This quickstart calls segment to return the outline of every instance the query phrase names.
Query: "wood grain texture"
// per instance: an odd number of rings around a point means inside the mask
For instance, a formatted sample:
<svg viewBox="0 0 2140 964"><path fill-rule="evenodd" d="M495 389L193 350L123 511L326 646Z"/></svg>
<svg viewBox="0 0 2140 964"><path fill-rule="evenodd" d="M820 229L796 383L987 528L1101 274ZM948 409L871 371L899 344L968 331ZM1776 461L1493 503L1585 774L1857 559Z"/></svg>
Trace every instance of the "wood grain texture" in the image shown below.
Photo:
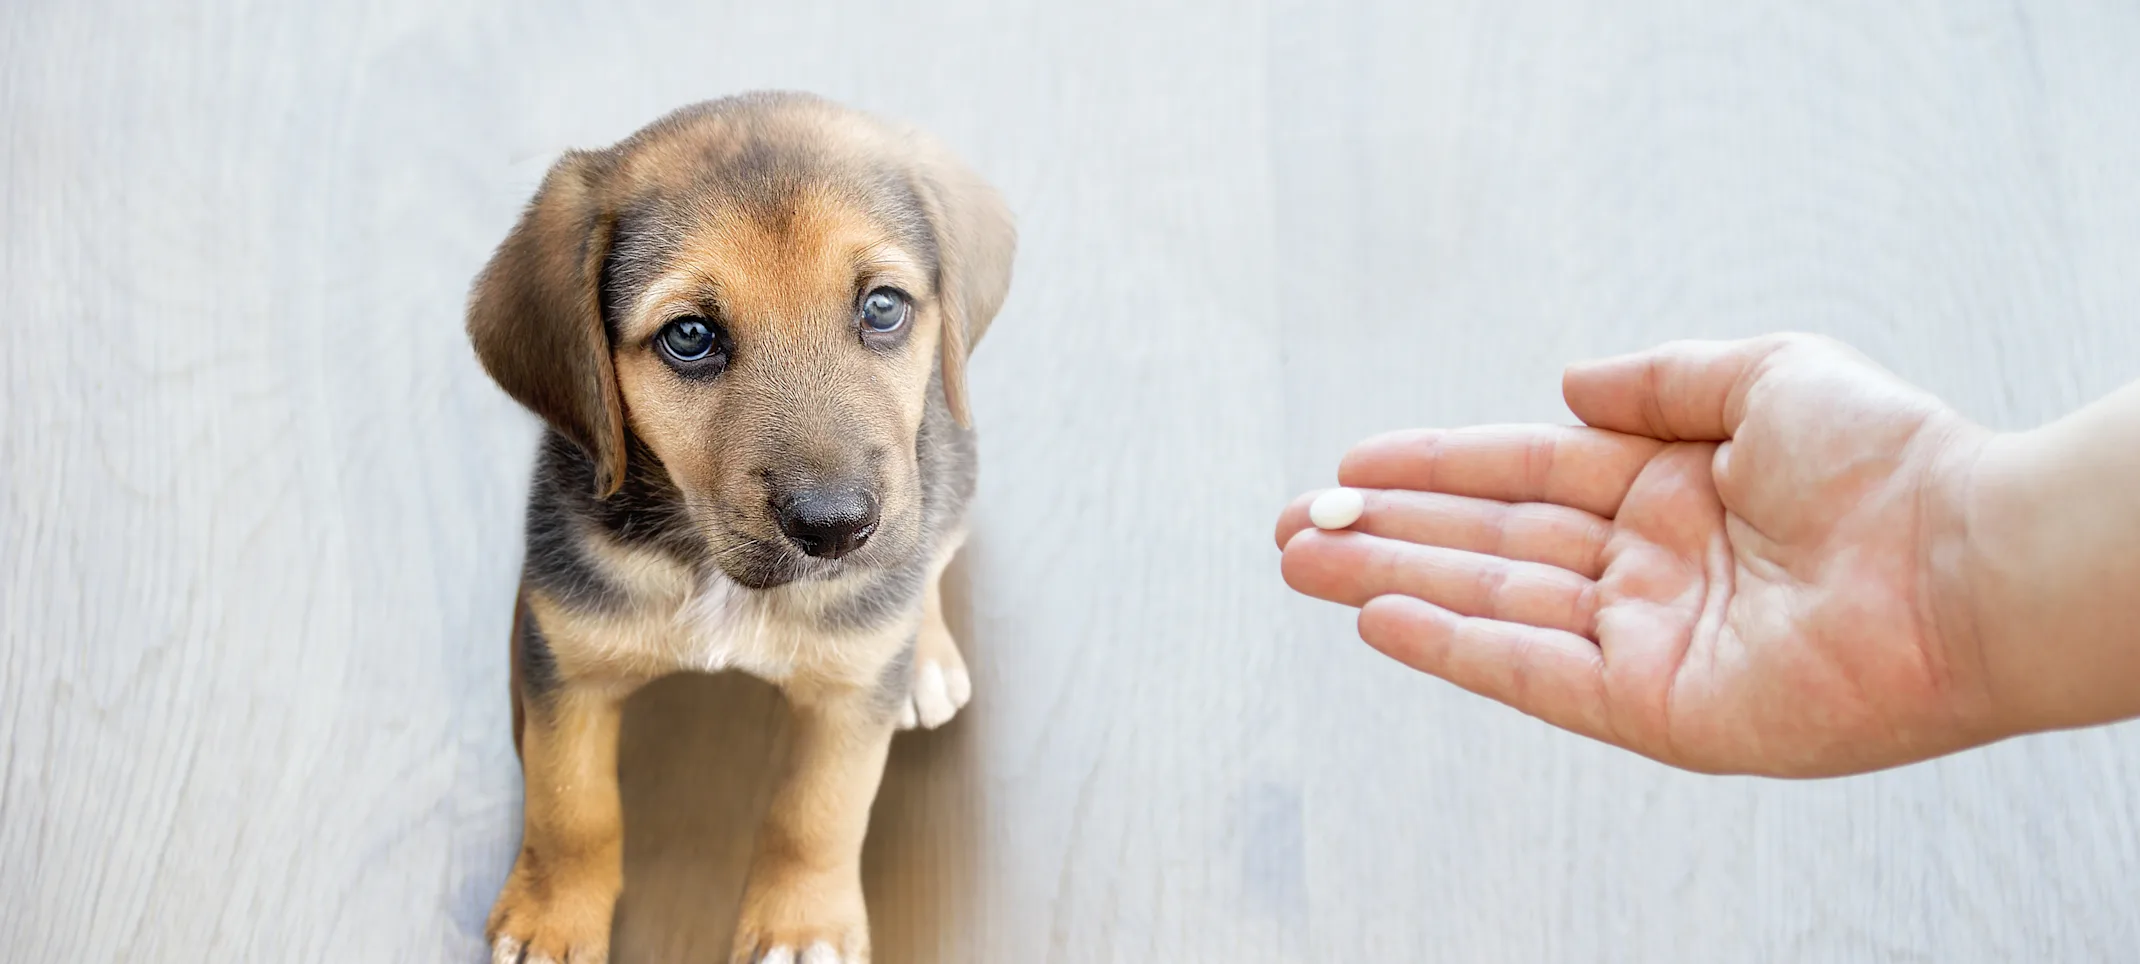
<svg viewBox="0 0 2140 964"><path fill-rule="evenodd" d="M0 958L25 961L479 961L482 921L518 839L518 779L507 726L505 638L534 424L482 378L460 334L465 286L558 150L613 140L679 103L753 87L800 87L927 125L1001 185L1022 220L1018 282L974 369L984 471L971 548L953 574L952 611L976 674L977 701L948 731L901 737L877 808L866 868L881 961L2129 960L2140 950L2140 728L2038 736L1874 777L1804 784L1692 777L1596 746L1399 669L1356 642L1346 612L1285 593L1267 533L1286 496L1325 481L1350 440L1392 426L1565 418L1556 378L1566 360L1669 339L1799 328L1838 334L1994 426L2028 427L2140 375L2140 9L2116 3L1315 2L784 4L227 3L23 2L0 11ZM626 725L627 883L616 945L623 962L715 959L781 732L777 698L762 684L726 678L668 680L637 699Z"/></svg>

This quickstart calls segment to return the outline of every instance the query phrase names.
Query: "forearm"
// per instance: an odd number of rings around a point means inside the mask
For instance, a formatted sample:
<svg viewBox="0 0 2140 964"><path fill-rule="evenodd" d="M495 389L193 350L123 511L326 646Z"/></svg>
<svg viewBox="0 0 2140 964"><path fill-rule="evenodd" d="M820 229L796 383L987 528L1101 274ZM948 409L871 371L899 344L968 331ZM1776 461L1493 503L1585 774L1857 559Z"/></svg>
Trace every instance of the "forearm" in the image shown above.
<svg viewBox="0 0 2140 964"><path fill-rule="evenodd" d="M2140 715L2140 383L2135 383L2062 420L2031 432L2001 435L1988 442L1974 468L1966 510L1966 578L1960 582L1992 697L2016 733L2109 722Z"/></svg>

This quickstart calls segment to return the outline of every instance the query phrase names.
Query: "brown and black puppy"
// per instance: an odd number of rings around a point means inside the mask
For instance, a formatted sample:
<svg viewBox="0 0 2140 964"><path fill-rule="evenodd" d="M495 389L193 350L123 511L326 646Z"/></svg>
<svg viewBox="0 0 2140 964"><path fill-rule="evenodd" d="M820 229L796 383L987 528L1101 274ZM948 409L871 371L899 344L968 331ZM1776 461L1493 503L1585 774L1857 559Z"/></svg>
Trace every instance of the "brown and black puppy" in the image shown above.
<svg viewBox="0 0 2140 964"><path fill-rule="evenodd" d="M779 685L794 712L792 757L757 841L735 941L734 960L853 964L871 956L858 859L893 730L945 722L968 700L969 675L941 616L937 580L960 543L975 470L965 402L964 363L1008 292L1014 227L997 193L927 139L805 94L752 94L685 107L610 149L567 154L474 284L467 328L484 367L507 392L548 422L530 497L525 565L512 638L514 725L525 777L523 848L488 922L496 962L603 962L622 874L616 748L621 703L636 687L671 672L739 669Z"/></svg>

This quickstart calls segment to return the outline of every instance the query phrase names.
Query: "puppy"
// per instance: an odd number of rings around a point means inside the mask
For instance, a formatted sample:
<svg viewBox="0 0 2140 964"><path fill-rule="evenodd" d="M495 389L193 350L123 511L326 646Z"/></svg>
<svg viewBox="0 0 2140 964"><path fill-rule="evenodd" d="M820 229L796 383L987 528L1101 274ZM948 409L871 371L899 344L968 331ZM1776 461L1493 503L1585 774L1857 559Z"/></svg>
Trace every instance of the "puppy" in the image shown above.
<svg viewBox="0 0 2140 964"><path fill-rule="evenodd" d="M996 192L929 140L808 95L759 93L688 106L609 148L561 158L472 287L467 330L484 368L506 392L547 422L528 505L525 561L511 640L513 723L525 784L524 843L487 923L495 962L604 962L621 878L621 820L616 768L620 705L640 685L674 671L741 670L778 685L793 713L793 752L756 842L732 960L854 964L871 956L858 864L868 816L894 729L942 724L968 700L970 677L942 616L938 579L962 540L975 469L964 378L966 361L1008 292L1015 239L1010 216Z"/></svg>

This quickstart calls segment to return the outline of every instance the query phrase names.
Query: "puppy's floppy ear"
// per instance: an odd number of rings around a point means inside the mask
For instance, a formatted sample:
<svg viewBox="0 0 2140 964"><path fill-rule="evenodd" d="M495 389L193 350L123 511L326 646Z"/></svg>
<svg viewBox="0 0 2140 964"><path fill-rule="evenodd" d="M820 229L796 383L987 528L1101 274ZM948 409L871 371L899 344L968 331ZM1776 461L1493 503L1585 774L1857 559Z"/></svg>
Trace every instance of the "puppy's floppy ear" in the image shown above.
<svg viewBox="0 0 2140 964"><path fill-rule="evenodd" d="M511 396L581 447L595 464L598 494L606 497L621 487L625 465L623 411L600 305L600 277L613 235L615 216L601 195L613 158L601 152L569 152L552 167L525 212L473 284L466 327L478 357L490 376Z"/></svg>
<svg viewBox="0 0 2140 964"><path fill-rule="evenodd" d="M920 135L914 136L918 161L918 187L938 248L937 294L945 317L940 339L942 383L951 412L962 427L971 425L964 366L969 353L980 340L1008 294L1017 237L1011 215L997 191L940 146Z"/></svg>

